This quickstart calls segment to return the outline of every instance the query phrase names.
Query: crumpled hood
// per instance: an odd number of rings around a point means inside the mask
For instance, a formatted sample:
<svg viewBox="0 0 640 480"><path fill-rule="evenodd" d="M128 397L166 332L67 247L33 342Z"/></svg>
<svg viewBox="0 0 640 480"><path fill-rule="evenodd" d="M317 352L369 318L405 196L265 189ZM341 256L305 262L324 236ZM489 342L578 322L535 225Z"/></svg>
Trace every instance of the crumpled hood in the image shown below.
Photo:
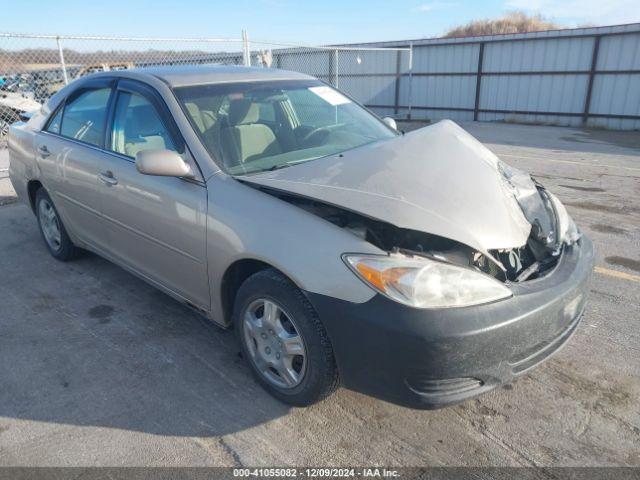
<svg viewBox="0 0 640 480"><path fill-rule="evenodd" d="M527 242L532 226L525 216L517 198L518 188L507 181L500 167L501 163L498 158L478 141L452 121L442 121L436 124L405 134L394 139L363 146L346 152L275 171L243 176L243 181L311 198L342 207L402 228L425 232L455 240L485 253L493 249L505 249L523 246ZM529 196L536 188L529 177L530 184L525 186Z"/></svg>

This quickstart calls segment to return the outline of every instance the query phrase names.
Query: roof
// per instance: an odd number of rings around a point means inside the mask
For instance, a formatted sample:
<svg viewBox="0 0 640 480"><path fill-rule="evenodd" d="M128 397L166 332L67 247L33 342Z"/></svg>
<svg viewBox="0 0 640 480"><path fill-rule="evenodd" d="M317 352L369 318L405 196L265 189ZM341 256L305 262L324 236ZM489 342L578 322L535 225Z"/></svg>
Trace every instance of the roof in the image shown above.
<svg viewBox="0 0 640 480"><path fill-rule="evenodd" d="M162 80L172 87L207 84L248 81L289 80L308 80L314 78L300 73L278 69L236 66L211 66L164 66L132 69L127 72L137 72L143 74L152 75Z"/></svg>

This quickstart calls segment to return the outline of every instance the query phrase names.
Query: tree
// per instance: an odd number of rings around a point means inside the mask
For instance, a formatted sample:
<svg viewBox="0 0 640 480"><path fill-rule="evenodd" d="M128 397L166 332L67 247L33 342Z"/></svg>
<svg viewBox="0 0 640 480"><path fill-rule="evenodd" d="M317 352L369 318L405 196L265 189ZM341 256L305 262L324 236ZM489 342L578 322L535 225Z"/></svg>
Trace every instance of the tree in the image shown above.
<svg viewBox="0 0 640 480"><path fill-rule="evenodd" d="M537 31L558 29L564 27L553 22L546 20L541 14L533 15L528 15L521 11L514 11L508 13L501 18L495 19L474 20L464 25L452 28L447 33L444 37L462 37L482 35L505 34L531 32Z"/></svg>

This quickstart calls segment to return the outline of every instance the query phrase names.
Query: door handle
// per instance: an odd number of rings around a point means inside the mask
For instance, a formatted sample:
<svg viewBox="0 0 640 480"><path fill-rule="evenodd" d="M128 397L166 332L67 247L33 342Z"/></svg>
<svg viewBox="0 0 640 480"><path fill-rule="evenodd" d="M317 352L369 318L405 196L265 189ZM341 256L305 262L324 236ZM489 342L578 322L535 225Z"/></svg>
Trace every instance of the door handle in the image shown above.
<svg viewBox="0 0 640 480"><path fill-rule="evenodd" d="M51 155L46 145L43 145L38 148L39 154L40 152L41 157L45 158Z"/></svg>
<svg viewBox="0 0 640 480"><path fill-rule="evenodd" d="M112 186L117 184L118 182L111 171L107 171L105 172L101 172L98 176L99 179L108 186Z"/></svg>

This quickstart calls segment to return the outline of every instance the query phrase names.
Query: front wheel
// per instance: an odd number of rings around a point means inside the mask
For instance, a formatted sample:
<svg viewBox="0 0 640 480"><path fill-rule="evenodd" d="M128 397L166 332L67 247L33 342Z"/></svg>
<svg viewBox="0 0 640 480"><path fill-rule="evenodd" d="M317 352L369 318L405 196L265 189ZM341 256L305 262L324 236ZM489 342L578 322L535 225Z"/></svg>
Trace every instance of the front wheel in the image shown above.
<svg viewBox="0 0 640 480"><path fill-rule="evenodd" d="M60 217L50 197L44 188L40 188L36 193L35 206L39 229L52 256L57 259L63 261L70 261L75 255L76 249L68 235Z"/></svg>
<svg viewBox="0 0 640 480"><path fill-rule="evenodd" d="M248 360L253 373L261 385L275 397L286 403L297 406L308 406L330 395L338 386L338 373L331 345L326 332L315 311L302 292L281 273L273 269L267 269L252 275L240 287L234 305L234 324L244 357Z"/></svg>

